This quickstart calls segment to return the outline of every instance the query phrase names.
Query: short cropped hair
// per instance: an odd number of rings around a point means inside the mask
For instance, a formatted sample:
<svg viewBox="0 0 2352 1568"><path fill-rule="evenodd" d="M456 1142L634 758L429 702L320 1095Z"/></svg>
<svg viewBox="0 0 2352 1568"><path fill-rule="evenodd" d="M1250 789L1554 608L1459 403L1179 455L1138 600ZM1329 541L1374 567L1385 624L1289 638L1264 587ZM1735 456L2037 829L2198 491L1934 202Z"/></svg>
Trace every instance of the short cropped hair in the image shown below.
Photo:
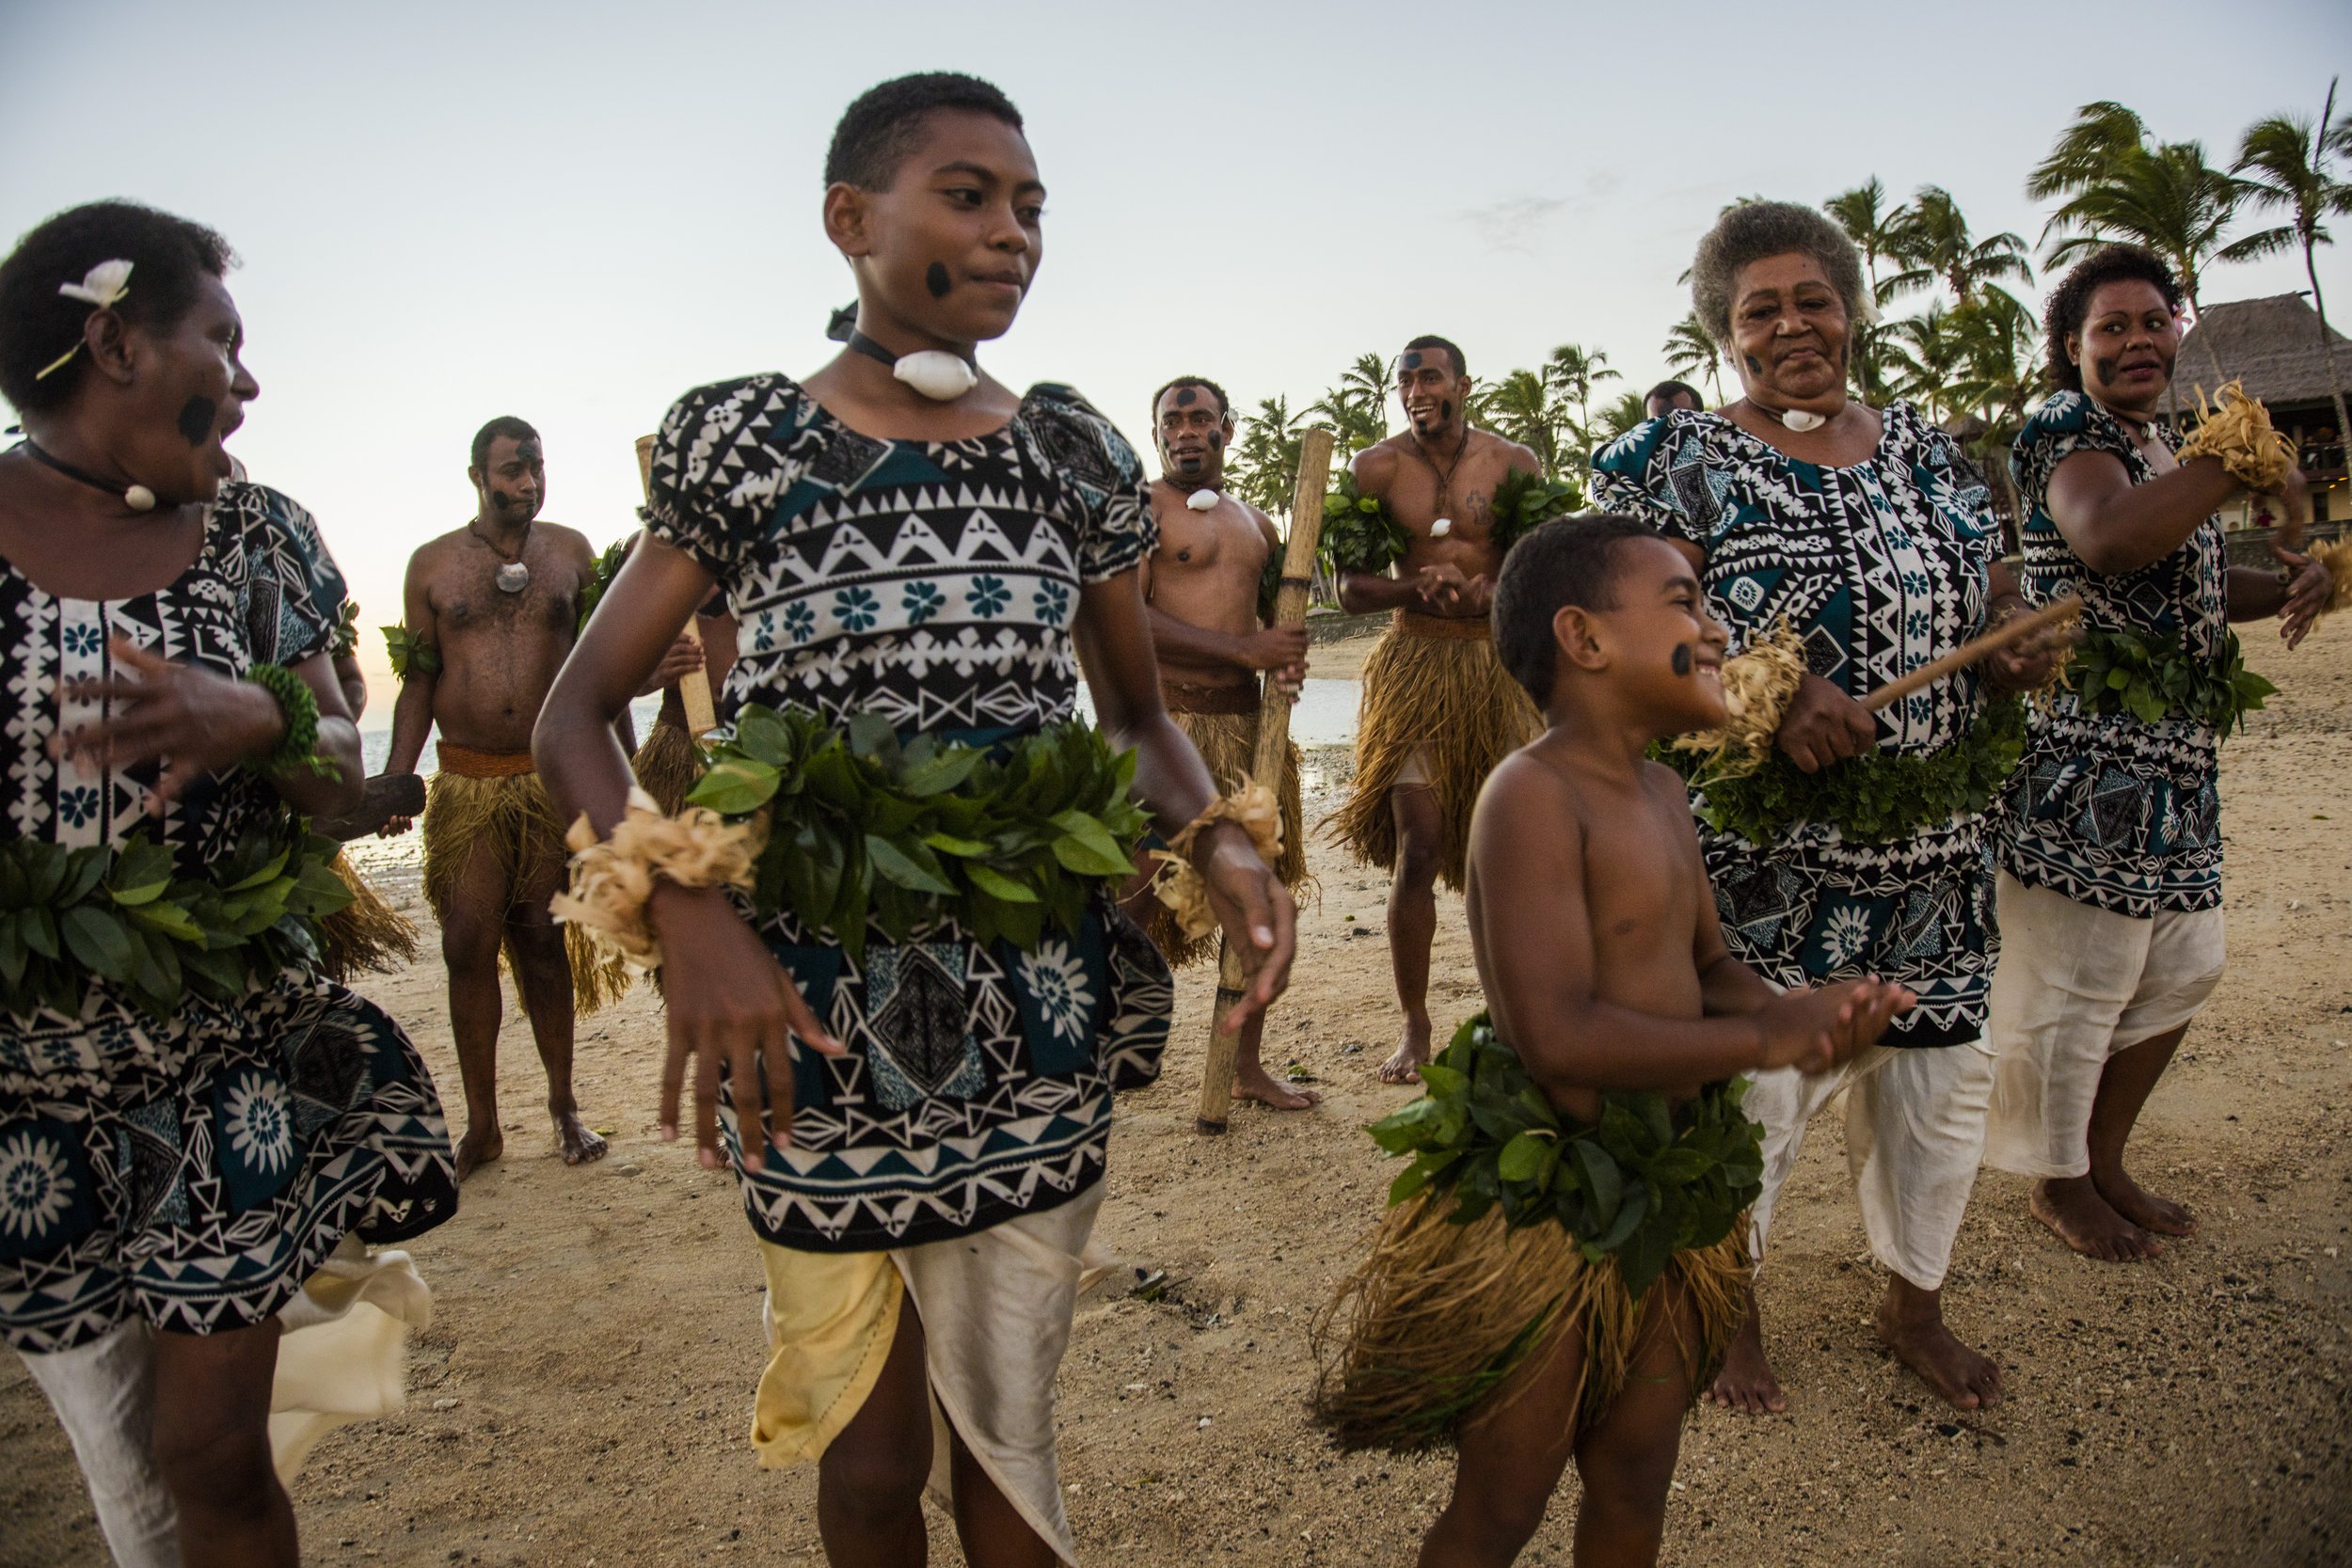
<svg viewBox="0 0 2352 1568"><path fill-rule="evenodd" d="M152 334L167 333L179 325L195 303L204 278L224 277L237 258L218 232L184 218L129 201L106 200L61 211L24 234L0 267L0 394L22 414L63 406L89 367L87 354L77 354L44 378L39 372L81 341L92 305L59 293L60 284L80 284L93 267L117 259L133 263L126 294L115 309L125 322Z"/></svg>
<svg viewBox="0 0 2352 1568"><path fill-rule="evenodd" d="M2045 374L2053 391L2081 391L2080 368L2067 355L2066 339L2083 327L2091 297L2098 288L2111 282L2138 280L2151 283L2177 314L2185 294L2170 268L2152 251L2135 245L2110 244L2097 249L2069 270L2044 307Z"/></svg>
<svg viewBox="0 0 2352 1568"><path fill-rule="evenodd" d="M1184 375L1172 379L1162 386L1153 393L1151 403L1150 422L1156 429L1160 403L1170 390L1189 387L1205 389L1216 398L1221 415L1232 414L1231 401L1223 388L1214 381L1202 376Z"/></svg>
<svg viewBox="0 0 2352 1568"><path fill-rule="evenodd" d="M993 116L1018 132L1025 130L1021 113L1001 90L987 81L960 72L924 72L898 77L871 87L850 104L835 126L823 169L826 187L842 182L868 191L887 190L918 139L923 119L934 110L966 110Z"/></svg>
<svg viewBox="0 0 2352 1568"><path fill-rule="evenodd" d="M1632 517L1614 514L1592 514L1554 519L1535 528L1512 546L1500 569L1491 605L1493 646L1502 665L1540 706L1549 703L1555 683L1557 653L1551 622L1563 607L1606 610L1615 606L1614 585L1625 540L1663 537L1653 528Z"/></svg>
<svg viewBox="0 0 2352 1568"><path fill-rule="evenodd" d="M1670 379L1658 384L1644 393L1644 404L1663 398L1670 401L1677 395L1686 395L1697 408L1704 409L1706 405L1705 397L1693 387L1681 381Z"/></svg>
<svg viewBox="0 0 2352 1568"><path fill-rule="evenodd" d="M1811 206L1777 201L1753 201L1729 208L1700 241L1692 268L1692 305L1703 326L1726 352L1732 348L1731 309L1737 275L1744 266L1776 256L1799 252L1816 259L1841 299L1851 323L1858 326L1865 320L1865 282L1860 258L1853 244L1833 221Z"/></svg>
<svg viewBox="0 0 2352 1568"><path fill-rule="evenodd" d="M1450 357L1454 373L1457 378L1468 376L1467 363L1462 350L1448 339L1433 335L1423 335L1411 340L1406 346L1406 352L1441 348Z"/></svg>
<svg viewBox="0 0 2352 1568"><path fill-rule="evenodd" d="M472 441L470 466L477 469L486 468L488 456L493 444L500 436L510 437L519 443L540 443L540 436L532 425L517 417L500 416L486 422L476 434Z"/></svg>

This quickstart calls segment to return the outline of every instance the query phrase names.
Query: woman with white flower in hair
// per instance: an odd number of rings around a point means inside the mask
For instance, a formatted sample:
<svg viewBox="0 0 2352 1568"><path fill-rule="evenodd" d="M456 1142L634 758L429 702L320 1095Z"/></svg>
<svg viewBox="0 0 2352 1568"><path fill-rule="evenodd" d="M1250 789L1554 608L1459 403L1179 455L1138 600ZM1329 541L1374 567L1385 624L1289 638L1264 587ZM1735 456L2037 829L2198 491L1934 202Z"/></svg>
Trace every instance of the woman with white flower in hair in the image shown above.
<svg viewBox="0 0 2352 1568"><path fill-rule="evenodd" d="M440 1110L424 1065L390 1018L321 974L317 921L348 897L298 814L348 811L361 794L360 749L330 661L342 581L307 514L277 492L234 480L224 443L259 388L241 362L242 325L222 279L230 253L212 230L153 210L110 201L62 213L28 233L0 267L0 389L21 417L25 439L0 455L0 659L5 659L8 843L0 844L0 1325L56 1404L82 1458L116 1557L125 1564L294 1564L295 1521L273 1461L270 1422L280 1332L318 1315L304 1284L321 1270L365 1274L367 1243L414 1237L453 1213L456 1195Z"/></svg>
<svg viewBox="0 0 2352 1568"><path fill-rule="evenodd" d="M1873 973L1915 991L1917 1006L1841 1071L1807 1080L1790 1071L1760 1074L1745 1106L1766 1127L1764 1187L1752 1217L1756 1256L1812 1114L1846 1086L1849 1159L1871 1247L1890 1275L1877 1320L1882 1338L1945 1399L1965 1409L1998 1400L1998 1370L1945 1327L1939 1293L1982 1149L1993 1064L1983 1035L1994 938L1983 811L2004 784L2023 741L2018 705L1986 700L2036 684L2047 671L2042 656L2007 652L1872 714L1861 700L2024 607L2016 584L2000 562L1987 489L1949 438L1907 403L1871 409L1849 395L1851 334L1874 310L1853 246L1821 213L1793 204L1754 201L1728 210L1700 244L1692 269L1693 309L1737 368L1744 396L1717 412L1674 410L1639 427L1595 456L1595 503L1649 520L1692 559L1711 610L1743 647L1785 625L1802 645L1805 672L1761 767L1740 778L1697 777L1693 804L1725 935L1737 958L1781 985L1818 984ZM1710 1397L1751 1411L1784 1408L1753 1307Z"/></svg>

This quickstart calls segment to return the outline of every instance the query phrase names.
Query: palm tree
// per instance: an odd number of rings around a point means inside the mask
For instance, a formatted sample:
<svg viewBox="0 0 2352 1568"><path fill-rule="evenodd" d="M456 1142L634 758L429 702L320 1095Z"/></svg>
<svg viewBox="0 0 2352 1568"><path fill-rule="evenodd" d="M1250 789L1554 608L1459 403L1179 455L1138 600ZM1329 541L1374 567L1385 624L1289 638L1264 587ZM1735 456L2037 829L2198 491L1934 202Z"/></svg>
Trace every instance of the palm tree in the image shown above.
<svg viewBox="0 0 2352 1568"><path fill-rule="evenodd" d="M1720 349L1693 311L1671 329L1663 346L1663 356L1670 371L1679 377L1690 378L1704 373L1714 394L1713 400L1717 404L1723 401L1719 372Z"/></svg>
<svg viewBox="0 0 2352 1568"><path fill-rule="evenodd" d="M1589 478L1589 452L1581 434L1590 427L1589 405L1594 386L1604 380L1622 380L1620 373L1608 368L1605 352L1570 343L1557 346L1548 358L1541 372L1541 384L1558 394L1564 404L1573 404L1577 411L1573 425L1575 436L1573 442L1580 472Z"/></svg>
<svg viewBox="0 0 2352 1568"><path fill-rule="evenodd" d="M1560 412L1539 374L1523 369L1511 372L1484 399L1480 421L1507 438L1524 444L1535 452L1548 478L1556 476L1564 451L1559 418Z"/></svg>
<svg viewBox="0 0 2352 1568"><path fill-rule="evenodd" d="M1639 391L1628 390L1601 406L1595 429L1583 434L1590 437L1589 447L1594 450L1604 447L1645 421L1648 417L1644 395Z"/></svg>
<svg viewBox="0 0 2352 1568"><path fill-rule="evenodd" d="M2240 181L2207 164L2201 143L2191 141L2149 145L2144 124L2133 111L2110 101L2085 105L2028 181L2026 194L2038 199L2067 196L2044 226L2042 243L2058 239L2046 254L2045 267L2057 268L2101 244L2119 239L2141 245L2163 258L2178 276L2194 317L2199 312L2201 273L2221 248L2221 238L2246 189Z"/></svg>
<svg viewBox="0 0 2352 1568"><path fill-rule="evenodd" d="M2031 280L2026 242L2017 234L2004 231L1979 241L1973 237L1963 214L1948 191L1931 184L1921 186L1894 233L1893 259L1908 263L1905 270L1885 279L1884 290L1890 298L1941 282L1951 293L1955 304L1964 303L1999 279Z"/></svg>
<svg viewBox="0 0 2352 1568"><path fill-rule="evenodd" d="M1954 411L1952 391L1958 372L1966 356L1966 347L1955 326L1954 314L1939 297L1931 301L1924 313L1891 323L1887 330L1889 366L1894 372L1893 391L1925 406L1939 420Z"/></svg>
<svg viewBox="0 0 2352 1568"><path fill-rule="evenodd" d="M1332 426L1337 436L1338 457L1342 461L1387 437L1388 360L1375 352L1360 355L1341 376L1339 383L1305 410L1305 415L1321 417Z"/></svg>
<svg viewBox="0 0 2352 1568"><path fill-rule="evenodd" d="M2352 425L2335 362L2314 257L2316 245L2333 243L2323 219L2352 213L2352 184L2334 177L2326 165L2329 152L2352 157L2352 112L2331 119L2337 83L2332 79L2317 124L2290 113L2267 117L2247 129L2233 174L2242 177L2242 198L2254 209L2285 208L2292 221L2249 234L2219 251L2221 261L2249 261L2299 245L2304 258L2335 410L2339 442L2352 439Z"/></svg>
<svg viewBox="0 0 2352 1568"><path fill-rule="evenodd" d="M1287 515L1294 499L1306 416L1291 414L1284 396L1262 400L1255 414L1243 417L1239 436L1228 459L1229 486L1235 495L1271 514Z"/></svg>
<svg viewBox="0 0 2352 1568"><path fill-rule="evenodd" d="M1835 219L1862 254L1873 307L1883 307L1891 297L1877 273L1881 260L1893 260L1912 210L1903 204L1885 210L1883 183L1874 175L1864 184L1836 195L1823 203L1824 211ZM1854 325L1856 380L1866 403L1883 403L1885 388L1880 343L1883 325L1864 321Z"/></svg>

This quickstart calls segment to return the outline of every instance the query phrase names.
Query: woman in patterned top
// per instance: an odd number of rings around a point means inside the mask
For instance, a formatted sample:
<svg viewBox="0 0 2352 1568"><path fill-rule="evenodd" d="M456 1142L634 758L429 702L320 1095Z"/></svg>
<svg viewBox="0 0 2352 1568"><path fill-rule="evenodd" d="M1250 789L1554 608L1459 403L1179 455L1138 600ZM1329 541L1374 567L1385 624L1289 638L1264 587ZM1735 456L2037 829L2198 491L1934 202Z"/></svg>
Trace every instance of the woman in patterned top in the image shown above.
<svg viewBox="0 0 2352 1568"><path fill-rule="evenodd" d="M1745 396L1720 412L1673 412L1642 425L1595 457L1595 502L1650 521L1692 558L1713 611L1742 643L1786 621L1802 640L1808 670L1779 730L1773 768L1795 783L1869 753L1919 759L1971 746L1981 687L2011 690L2041 678L2039 657L2012 656L1939 682L1875 716L1859 700L2023 606L2016 586L1999 562L1986 490L1948 438L1905 403L1876 410L1850 400L1846 385L1852 326L1869 309L1853 245L1817 211L1761 201L1730 210L1700 244L1692 274L1694 309L1738 368ZM1937 810L1890 834L1850 832L1833 820L1796 821L1760 846L1701 820L1701 839L1726 937L1739 958L1783 986L1877 975L1915 991L1917 1006L1838 1073L1761 1073L1745 1106L1766 1127L1764 1188L1752 1217L1756 1256L1811 1116L1847 1085L1850 1163L1873 1251L1891 1273L1877 1322L1883 1338L1943 1397L1964 1409L1998 1399L1998 1370L1944 1326L1939 1293L1981 1150L1993 1061L1982 1038L1990 960L1990 871L1980 815ZM1784 1408L1753 1308L1710 1397L1749 1411Z"/></svg>
<svg viewBox="0 0 2352 1568"><path fill-rule="evenodd" d="M342 580L307 515L269 490L231 482L224 442L259 389L241 363L242 324L222 280L230 254L217 234L179 218L120 202L63 213L30 232L0 269L0 389L20 413L27 440L0 457L0 653L7 662L7 807L11 844L114 850L140 838L171 850L177 877L215 882L247 838L289 832L289 812L347 810L361 793L360 747L329 661ZM453 1213L456 1196L442 1117L427 1071L393 1021L301 959L253 975L232 1002L186 987L171 1007L150 1010L126 983L103 978L110 916L84 902L66 914L83 1001L68 1010L46 993L0 1015L0 1328L37 1366L89 1356L145 1365L141 1348L116 1351L152 1331L152 1454L177 1508L181 1555L188 1565L294 1563L293 1510L273 1472L268 1426L280 1327L308 1277L351 1237L388 1242L420 1234ZM275 661L315 699L321 775L277 760L293 711L252 674ZM12 993L26 971L27 886L0 886L10 918L0 963ZM143 939L148 962L170 971L184 950ZM144 1560L169 1549L169 1518L135 1548Z"/></svg>
<svg viewBox="0 0 2352 1568"><path fill-rule="evenodd" d="M849 349L803 383L771 372L696 389L671 409L655 449L645 541L616 579L546 703L533 750L563 807L607 833L621 816L630 779L609 726L715 581L739 623L739 656L722 695L723 719L752 702L813 710L832 723L881 714L898 731L986 746L1071 719L1082 667L1111 744L1137 750L1135 791L1166 832L1197 817L1216 793L1198 755L1163 711L1138 574L1153 538L1141 465L1111 425L1070 389L1041 385L1021 397L984 374L922 391L893 372L971 366L973 346L1009 328L1040 260L1042 190L1016 110L989 84L944 72L884 83L850 104L828 157L823 220L859 286L858 330ZM1074 937L1051 927L1031 947L977 940L952 919L894 942L875 927L856 958L833 933L776 912L751 926L725 895L658 883L649 913L665 956L671 1045L660 1119L673 1136L687 1064L695 1064L695 1138L705 1165L720 1164L722 1117L767 1271L771 1360L756 1395L753 1441L764 1465L819 1461L819 1528L834 1561L921 1561L926 1479L950 1506L973 1564L1042 1563L1074 1555L1054 1466L1052 1393L1100 1191L1113 1089L1153 1078L1173 993L1165 961L1100 890ZM1291 957L1293 905L1244 832L1220 823L1194 852L1224 926L1254 973L1234 1024L1279 993Z"/></svg>
<svg viewBox="0 0 2352 1568"><path fill-rule="evenodd" d="M1999 1053L1988 1163L2036 1178L2031 1211L2080 1254L2105 1259L2144 1259L2195 1227L2185 1208L2143 1190L2122 1168L2122 1150L2142 1106L2224 968L2217 719L2227 728L2227 710L2177 702L2159 714L2090 710L2071 691L2036 715L2000 856L1998 907L2005 945L1993 988L1993 1037ZM2238 657L2228 623L2276 616L2292 648L2329 597L2329 576L2320 563L2273 544L2284 574L2227 565L2217 508L2241 488L2216 458L2174 462L2180 437L2162 415L2182 333L2179 287L2164 262L2138 247L2113 245L2095 252L2068 274L2046 308L2047 370L2055 393L2028 420L2012 447L2012 467L2027 520L2023 535L2026 589L2034 599L2080 593L2087 647L2125 633L2218 688ZM2290 515L2309 512L2303 477L2292 471L2282 499Z"/></svg>

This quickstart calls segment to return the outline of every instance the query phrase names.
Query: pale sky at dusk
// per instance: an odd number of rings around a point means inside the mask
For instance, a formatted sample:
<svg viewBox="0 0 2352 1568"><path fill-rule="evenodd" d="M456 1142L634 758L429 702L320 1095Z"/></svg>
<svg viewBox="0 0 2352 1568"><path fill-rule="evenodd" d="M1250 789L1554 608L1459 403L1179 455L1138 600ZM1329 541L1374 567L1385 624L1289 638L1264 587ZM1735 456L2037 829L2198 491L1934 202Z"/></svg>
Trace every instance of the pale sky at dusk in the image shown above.
<svg viewBox="0 0 2352 1568"><path fill-rule="evenodd" d="M821 154L839 110L864 87L912 69L963 69L996 81L1023 109L1049 193L1044 265L1020 324L982 357L1007 383L1072 382L1140 442L1150 388L1178 372L1216 377L1245 409L1272 393L1308 403L1358 354L1432 330L1462 342L1475 372L1498 374L1569 341L1601 348L1635 388L1665 374L1660 342L1689 304L1675 279L1719 207L1744 193L1815 202L1877 173L1897 198L1928 182L1952 189L1979 233L2042 230L2022 181L2079 103L2119 98L2167 139L2199 138L2225 165L2249 120L2284 108L2315 115L2331 71L2352 66L2352 8L2324 3L1760 7L1720 4L1233 6L668 4L128 5L97 0L0 0L0 238L82 199L129 196L215 225L245 259L231 278L263 393L231 450L317 514L373 626L395 618L407 551L470 515L466 442L486 417L519 413L547 436L551 516L605 542L635 525L633 442L688 386L761 368L806 373L831 353L821 328L852 286L818 226ZM2213 270L2206 303L2304 288L2299 258ZM2321 261L2339 327L2352 315L2352 263L2340 246ZM389 721L382 686L369 725Z"/></svg>

